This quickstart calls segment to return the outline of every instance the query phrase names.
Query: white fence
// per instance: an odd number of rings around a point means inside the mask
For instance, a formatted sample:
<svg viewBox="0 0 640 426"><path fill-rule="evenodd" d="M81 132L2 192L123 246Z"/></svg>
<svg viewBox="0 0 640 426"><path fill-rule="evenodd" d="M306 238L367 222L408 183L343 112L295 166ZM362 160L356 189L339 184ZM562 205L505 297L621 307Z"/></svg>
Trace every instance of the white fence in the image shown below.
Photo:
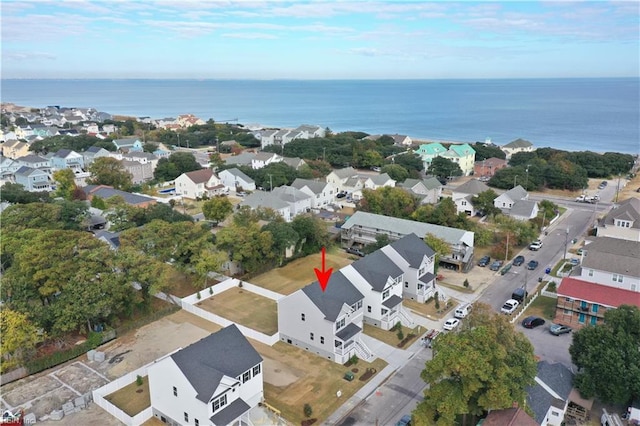
<svg viewBox="0 0 640 426"><path fill-rule="evenodd" d="M515 323L522 314L528 307L539 295L540 294L536 292L527 302L527 303L522 306L521 307L513 317L512 319L511 317L510 323Z"/></svg>
<svg viewBox="0 0 640 426"><path fill-rule="evenodd" d="M557 289L558 283L557 284L554 280L550 280L541 291L541 295L543 296L552 298L557 299L558 295L557 296L557 292L552 292L547 290L547 289L551 283L554 283L556 285L556 289Z"/></svg>
<svg viewBox="0 0 640 426"><path fill-rule="evenodd" d="M269 336L263 333L233 322L220 316L195 306L198 302L214 296L234 287L237 287L240 281L236 279L228 279L209 288L204 289L200 291L200 299L196 293L181 299L180 302L182 309L209 321L224 327L235 324L242 333L245 336L271 346L279 341L279 331L273 335ZM261 288L249 283L243 282L243 289L262 295L276 301L283 296L277 293ZM209 289L212 289L212 295ZM261 291L254 291L256 289Z"/></svg>
<svg viewBox="0 0 640 426"><path fill-rule="evenodd" d="M132 417L127 414L107 400L104 397L115 392L120 389L136 381L138 375L143 377L147 375L147 369L150 363L111 382L92 392L94 402L103 409L123 423L128 426L137 426L142 424L152 416L152 410L151 406Z"/></svg>

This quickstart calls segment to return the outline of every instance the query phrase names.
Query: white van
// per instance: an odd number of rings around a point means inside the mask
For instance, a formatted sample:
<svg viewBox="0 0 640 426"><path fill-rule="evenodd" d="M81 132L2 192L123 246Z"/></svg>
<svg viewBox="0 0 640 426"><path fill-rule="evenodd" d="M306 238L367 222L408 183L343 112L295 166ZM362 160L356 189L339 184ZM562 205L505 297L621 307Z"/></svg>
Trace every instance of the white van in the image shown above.
<svg viewBox="0 0 640 426"><path fill-rule="evenodd" d="M462 304L457 307L454 313L454 317L457 318L462 319L466 317L472 309L472 305L467 303L468 304Z"/></svg>

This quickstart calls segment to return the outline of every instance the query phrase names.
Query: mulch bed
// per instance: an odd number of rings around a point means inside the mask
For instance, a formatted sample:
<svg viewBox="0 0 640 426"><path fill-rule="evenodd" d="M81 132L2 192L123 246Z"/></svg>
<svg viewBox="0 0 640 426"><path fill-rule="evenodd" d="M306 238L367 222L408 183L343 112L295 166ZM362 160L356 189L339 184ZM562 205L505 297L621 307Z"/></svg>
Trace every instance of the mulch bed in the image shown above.
<svg viewBox="0 0 640 426"><path fill-rule="evenodd" d="M301 421L301 426L309 426L313 424L318 420L314 418L312 419L308 419Z"/></svg>
<svg viewBox="0 0 640 426"><path fill-rule="evenodd" d="M401 348L405 346L407 343L408 342L415 337L415 334L408 334L402 341L397 344L397 347Z"/></svg>
<svg viewBox="0 0 640 426"><path fill-rule="evenodd" d="M359 379L361 381L365 381L372 377L377 372L375 368L367 368L367 369Z"/></svg>

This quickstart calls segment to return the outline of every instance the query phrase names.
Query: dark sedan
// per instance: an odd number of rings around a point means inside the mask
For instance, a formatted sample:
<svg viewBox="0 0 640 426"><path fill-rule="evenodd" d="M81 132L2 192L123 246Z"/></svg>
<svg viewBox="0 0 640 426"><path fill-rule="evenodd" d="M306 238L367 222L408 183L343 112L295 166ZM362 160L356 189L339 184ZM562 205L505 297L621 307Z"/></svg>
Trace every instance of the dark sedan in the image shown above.
<svg viewBox="0 0 640 426"><path fill-rule="evenodd" d="M519 255L515 257L513 261L513 266L521 266L523 263L524 265L525 260L524 256L520 255Z"/></svg>
<svg viewBox="0 0 640 426"><path fill-rule="evenodd" d="M537 268L539 264L539 262L534 260L532 260L528 263L527 268L529 270L533 270Z"/></svg>
<svg viewBox="0 0 640 426"><path fill-rule="evenodd" d="M523 327L528 328L534 328L545 324L545 320L542 318L534 316L530 316L526 318L522 321L522 323Z"/></svg>
<svg viewBox="0 0 640 426"><path fill-rule="evenodd" d="M489 264L490 260L490 256L483 256L480 260L479 259L478 266L483 267L487 266Z"/></svg>
<svg viewBox="0 0 640 426"><path fill-rule="evenodd" d="M499 260L495 260L490 266L490 270L494 271L498 271L503 264L503 261Z"/></svg>

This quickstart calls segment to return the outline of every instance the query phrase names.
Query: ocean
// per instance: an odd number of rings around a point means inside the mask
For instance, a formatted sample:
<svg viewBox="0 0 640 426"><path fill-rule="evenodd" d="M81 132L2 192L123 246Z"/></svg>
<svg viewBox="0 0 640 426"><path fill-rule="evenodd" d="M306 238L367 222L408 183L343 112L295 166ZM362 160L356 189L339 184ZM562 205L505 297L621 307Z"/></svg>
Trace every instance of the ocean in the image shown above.
<svg viewBox="0 0 640 426"><path fill-rule="evenodd" d="M573 151L640 153L640 80L636 78L599 78L595 79L498 79L476 80L150 80L33 80L25 79L1 80L1 101L32 107L55 105L70 107L92 107L111 114L158 118L174 117L180 114L191 113L206 120L212 118L216 121L282 127L296 127L302 123L328 127L334 132L351 130L375 134L405 134L414 139L470 142L490 140L500 146L518 138L528 139L537 147L549 147Z"/></svg>

